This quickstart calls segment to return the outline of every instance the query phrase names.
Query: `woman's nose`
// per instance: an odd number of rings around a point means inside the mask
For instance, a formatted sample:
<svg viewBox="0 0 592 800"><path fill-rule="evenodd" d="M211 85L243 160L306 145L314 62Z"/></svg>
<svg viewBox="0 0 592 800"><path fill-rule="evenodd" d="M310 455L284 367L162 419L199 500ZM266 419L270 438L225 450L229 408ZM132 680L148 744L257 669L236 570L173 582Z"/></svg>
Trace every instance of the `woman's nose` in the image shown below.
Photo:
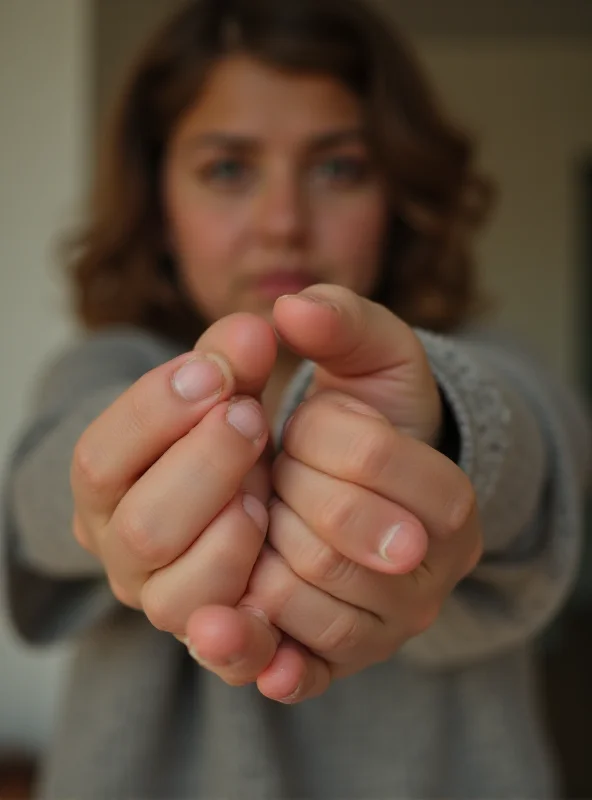
<svg viewBox="0 0 592 800"><path fill-rule="evenodd" d="M256 222L258 233L267 240L277 243L294 245L300 243L306 235L306 197L297 175L290 173L286 169L276 174L268 176L262 183L259 193L257 205Z"/></svg>

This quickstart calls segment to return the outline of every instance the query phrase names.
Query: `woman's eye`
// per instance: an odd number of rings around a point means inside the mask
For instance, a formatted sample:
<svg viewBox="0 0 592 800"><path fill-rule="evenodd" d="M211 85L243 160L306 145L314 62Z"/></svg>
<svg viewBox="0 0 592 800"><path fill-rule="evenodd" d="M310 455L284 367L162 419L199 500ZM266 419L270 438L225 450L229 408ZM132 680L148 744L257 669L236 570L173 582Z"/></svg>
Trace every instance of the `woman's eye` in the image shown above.
<svg viewBox="0 0 592 800"><path fill-rule="evenodd" d="M236 185L243 185L249 178L249 170L247 165L237 159L226 158L217 160L205 166L200 172L200 177L206 182L225 187L232 187Z"/></svg>
<svg viewBox="0 0 592 800"><path fill-rule="evenodd" d="M356 185L362 182L367 178L369 171L369 167L368 162L360 158L350 157L336 157L326 160L317 166L316 171L320 178L327 181L341 185L352 186Z"/></svg>

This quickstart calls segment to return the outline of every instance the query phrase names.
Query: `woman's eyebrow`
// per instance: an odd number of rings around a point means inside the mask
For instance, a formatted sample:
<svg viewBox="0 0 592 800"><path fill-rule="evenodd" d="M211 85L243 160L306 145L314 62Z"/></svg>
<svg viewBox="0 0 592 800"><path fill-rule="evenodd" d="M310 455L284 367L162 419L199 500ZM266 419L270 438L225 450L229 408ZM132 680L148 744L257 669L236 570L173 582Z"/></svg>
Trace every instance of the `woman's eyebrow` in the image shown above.
<svg viewBox="0 0 592 800"><path fill-rule="evenodd" d="M366 131L360 126L355 128L348 128L331 130L316 135L312 137L309 143L309 148L315 151L320 151L333 148L344 144L355 143L366 143Z"/></svg>
<svg viewBox="0 0 592 800"><path fill-rule="evenodd" d="M257 138L243 135L213 131L196 135L187 141L187 149L215 148L239 150L253 150L260 146L261 142Z"/></svg>
<svg viewBox="0 0 592 800"><path fill-rule="evenodd" d="M199 134L189 139L186 145L188 149L197 149L214 148L245 151L254 151L262 146L263 140L253 136L217 131L212 131ZM354 128L342 128L324 131L313 135L306 142L307 149L317 152L353 142L358 143L366 141L366 134L364 129L360 127Z"/></svg>

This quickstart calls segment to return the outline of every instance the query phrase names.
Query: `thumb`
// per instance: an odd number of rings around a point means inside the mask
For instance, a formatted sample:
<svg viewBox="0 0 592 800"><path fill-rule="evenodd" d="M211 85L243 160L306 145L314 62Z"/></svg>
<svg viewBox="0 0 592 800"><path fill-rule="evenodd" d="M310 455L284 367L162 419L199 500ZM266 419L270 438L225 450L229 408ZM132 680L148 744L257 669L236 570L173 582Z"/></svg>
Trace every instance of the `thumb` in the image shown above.
<svg viewBox="0 0 592 800"><path fill-rule="evenodd" d="M318 284L297 295L279 298L274 309L274 320L277 332L288 347L302 357L316 362L315 389L335 389L358 398L384 415L403 432L431 443L437 436L441 422L441 404L438 389L421 342L410 327L389 310L342 287Z"/></svg>
<svg viewBox="0 0 592 800"><path fill-rule="evenodd" d="M404 366L415 361L422 347L409 327L384 307L357 295L349 289L331 285L318 285L296 295L282 297L277 300L274 310L274 320L278 333L292 351L313 361L333 376L348 377L357 377Z"/></svg>

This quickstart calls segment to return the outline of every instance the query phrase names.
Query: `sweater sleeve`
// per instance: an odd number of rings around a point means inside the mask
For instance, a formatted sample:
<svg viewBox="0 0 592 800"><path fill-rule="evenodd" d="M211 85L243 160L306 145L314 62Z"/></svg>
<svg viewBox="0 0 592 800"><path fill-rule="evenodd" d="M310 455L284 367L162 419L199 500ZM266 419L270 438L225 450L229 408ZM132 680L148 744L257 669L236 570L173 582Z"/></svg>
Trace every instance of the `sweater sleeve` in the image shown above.
<svg viewBox="0 0 592 800"><path fill-rule="evenodd" d="M583 508L590 453L590 432L587 418L576 399L564 388L555 384L546 372L514 346L502 344L493 337L476 335L451 338L418 331L436 378L458 428L460 449L459 466L467 473L475 489L484 535L484 556L475 571L458 585L445 603L436 622L427 631L406 643L398 656L426 668L452 668L489 658L533 638L551 621L567 597L577 574L582 542ZM297 377L292 398L300 397L311 374L310 364Z"/></svg>
<svg viewBox="0 0 592 800"><path fill-rule="evenodd" d="M132 329L121 328L93 336L74 346L46 369L37 385L29 421L17 442L9 462L3 495L3 537L6 575L3 581L12 622L20 636L33 643L45 643L76 635L119 607L109 588L100 563L78 545L72 534L73 502L70 485L70 464L74 446L86 427L141 375L177 354L169 343Z"/></svg>

